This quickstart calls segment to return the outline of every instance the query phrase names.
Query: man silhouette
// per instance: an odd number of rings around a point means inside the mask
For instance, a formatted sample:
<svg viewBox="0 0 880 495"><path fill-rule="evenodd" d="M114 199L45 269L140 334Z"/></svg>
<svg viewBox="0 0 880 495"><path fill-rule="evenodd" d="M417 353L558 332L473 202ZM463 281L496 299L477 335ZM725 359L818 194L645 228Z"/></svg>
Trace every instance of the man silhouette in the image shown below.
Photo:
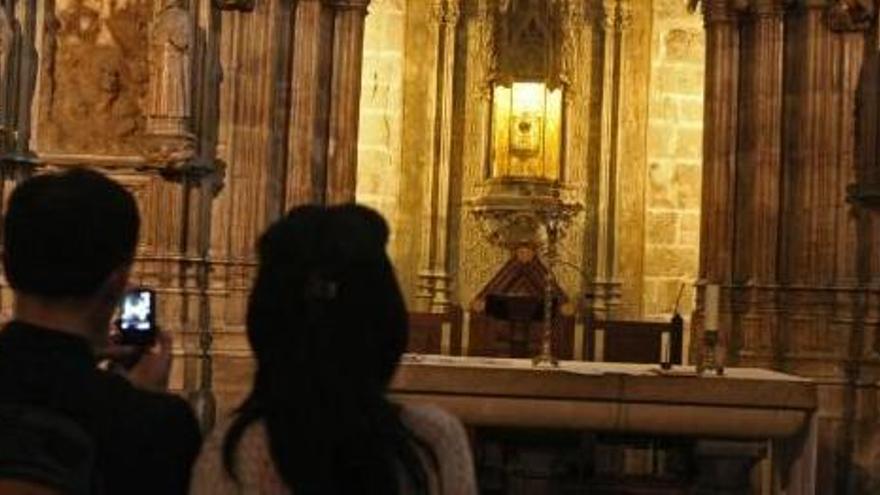
<svg viewBox="0 0 880 495"><path fill-rule="evenodd" d="M97 365L100 356L121 351L108 343L109 331L114 311L127 286L137 243L140 221L135 199L122 186L98 173L80 168L42 175L21 182L10 197L4 225L3 262L6 278L14 293L13 319L0 333L0 407L28 407L73 421L94 444L94 491L106 494L174 494L187 492L190 467L199 448L200 436L197 422L186 401L165 392L171 363L169 338L161 333L154 347L137 352L135 364L124 374L101 370Z"/></svg>

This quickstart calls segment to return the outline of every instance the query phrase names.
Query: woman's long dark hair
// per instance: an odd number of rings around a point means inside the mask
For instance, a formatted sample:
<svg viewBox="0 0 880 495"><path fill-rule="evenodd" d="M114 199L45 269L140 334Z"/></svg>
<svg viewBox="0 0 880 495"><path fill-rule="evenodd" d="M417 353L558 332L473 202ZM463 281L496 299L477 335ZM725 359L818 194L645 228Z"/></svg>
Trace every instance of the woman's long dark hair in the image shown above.
<svg viewBox="0 0 880 495"><path fill-rule="evenodd" d="M384 395L406 345L407 325L405 304L385 249L389 233L386 223L376 212L358 205L328 207L308 206L296 208L269 228L259 241L259 269L248 306L247 333L256 358L257 368L252 392L241 405L224 441L223 456L226 470L235 478L235 451L248 425L262 419L267 427L271 453L280 476L296 495L365 493L398 494L401 472L418 491L426 493L426 475L415 449L413 439L400 420L398 410Z"/></svg>

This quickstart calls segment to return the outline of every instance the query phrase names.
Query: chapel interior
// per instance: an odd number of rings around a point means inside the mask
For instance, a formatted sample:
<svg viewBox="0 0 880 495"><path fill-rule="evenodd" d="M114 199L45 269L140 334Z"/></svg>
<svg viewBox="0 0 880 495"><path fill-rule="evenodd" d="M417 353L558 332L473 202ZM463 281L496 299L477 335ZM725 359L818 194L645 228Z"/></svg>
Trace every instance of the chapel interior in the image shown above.
<svg viewBox="0 0 880 495"><path fill-rule="evenodd" d="M134 278L159 292L161 326L175 336L174 389L190 399L206 427L233 410L251 384L253 365L244 331L247 297L256 264L254 244L265 227L295 205L359 202L379 210L393 229L388 249L410 309L410 349L390 390L398 399L434 402L461 416L472 438L481 493L784 494L880 493L880 7L874 0L2 0L0 13L0 189L4 199L23 177L72 166L93 166L131 189L144 217ZM0 317L9 319L13 296L4 281L0 290Z"/></svg>

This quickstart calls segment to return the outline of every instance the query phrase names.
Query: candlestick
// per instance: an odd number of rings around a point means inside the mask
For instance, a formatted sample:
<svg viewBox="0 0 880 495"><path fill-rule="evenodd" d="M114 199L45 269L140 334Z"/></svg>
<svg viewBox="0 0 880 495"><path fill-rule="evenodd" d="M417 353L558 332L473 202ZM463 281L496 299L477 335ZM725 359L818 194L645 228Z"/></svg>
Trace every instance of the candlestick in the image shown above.
<svg viewBox="0 0 880 495"><path fill-rule="evenodd" d="M671 368L671 356L670 333L666 331L661 332L661 337L660 360L661 368L666 369Z"/></svg>
<svg viewBox="0 0 880 495"><path fill-rule="evenodd" d="M719 330L719 311L720 287L716 284L710 284L706 286L705 293L705 302L704 309L705 313L704 320L704 330Z"/></svg>

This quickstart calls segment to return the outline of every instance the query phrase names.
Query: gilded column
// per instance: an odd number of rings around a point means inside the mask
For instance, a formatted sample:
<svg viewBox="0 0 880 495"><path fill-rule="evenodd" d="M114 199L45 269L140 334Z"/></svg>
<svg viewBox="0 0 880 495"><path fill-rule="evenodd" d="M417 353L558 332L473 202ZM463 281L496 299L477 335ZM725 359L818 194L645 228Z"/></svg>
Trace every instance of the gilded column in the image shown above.
<svg viewBox="0 0 880 495"><path fill-rule="evenodd" d="M741 324L736 337L741 357L758 359L760 364L773 365L773 350L779 347L774 338L774 331L778 326L777 299L778 248L780 223L783 90L782 82L784 48L783 44L784 0L754 0L751 10L751 18L743 33L743 71L740 110L736 180L737 212L734 271L734 282L746 291L739 296L743 299Z"/></svg>
<svg viewBox="0 0 880 495"><path fill-rule="evenodd" d="M441 0L435 7L434 17L438 31L436 74L436 91L431 116L434 148L430 157L431 161L428 167L425 188L426 201L421 245L422 265L419 275L420 281L419 298L425 310L444 314L449 308L450 277L448 267L448 245L450 202L449 193L450 189L453 135L455 44L457 23L460 15L459 0Z"/></svg>
<svg viewBox="0 0 880 495"><path fill-rule="evenodd" d="M370 0L328 0L327 2L334 14L333 24L332 69L330 95L329 132L327 144L327 172L325 201L331 204L351 202L355 201L355 193L357 173L357 152L364 32L365 18Z"/></svg>
<svg viewBox="0 0 880 495"><path fill-rule="evenodd" d="M292 86L291 122L289 127L285 209L300 204L324 202L326 178L327 110L328 100L325 80L329 77L329 63L330 59L328 37L324 35L325 27L332 19L320 0L301 0L296 4L294 16L293 58L291 82Z"/></svg>

